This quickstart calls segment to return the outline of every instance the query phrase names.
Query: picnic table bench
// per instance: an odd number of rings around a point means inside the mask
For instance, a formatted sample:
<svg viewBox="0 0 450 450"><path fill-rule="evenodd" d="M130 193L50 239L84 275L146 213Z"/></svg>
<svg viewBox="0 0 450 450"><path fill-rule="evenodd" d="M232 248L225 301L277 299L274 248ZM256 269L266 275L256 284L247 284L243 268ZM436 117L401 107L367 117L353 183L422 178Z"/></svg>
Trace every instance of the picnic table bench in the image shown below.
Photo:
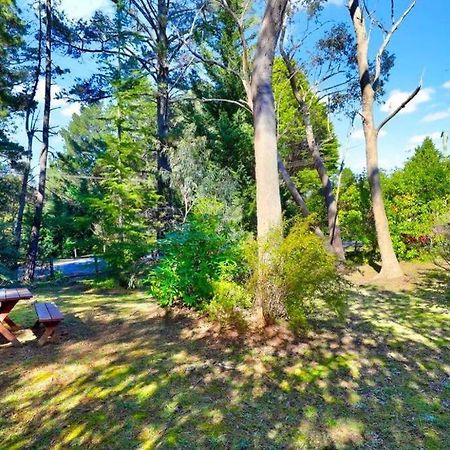
<svg viewBox="0 0 450 450"><path fill-rule="evenodd" d="M15 346L20 346L21 344L13 333L15 331L19 330L20 326L15 323L9 316L9 314L15 306L20 300L28 300L32 298L31 292L25 288L20 288L4 289L0 289L0 333ZM7 329L4 324L9 325Z"/></svg>
<svg viewBox="0 0 450 450"><path fill-rule="evenodd" d="M0 291L0 334L4 336L14 346L21 346L20 342L14 334L14 332L21 329L9 316L10 312L20 300L30 300L33 296L29 290L25 288L2 289ZM44 326L44 334L39 338L38 343L41 346L48 342L55 342L58 338L58 326L64 318L63 315L55 304L50 302L46 303L35 303L34 307L38 318L33 328Z"/></svg>
<svg viewBox="0 0 450 450"><path fill-rule="evenodd" d="M55 304L50 302L48 303L35 303L35 309L38 319L35 325L35 327L42 325L44 326L45 330L43 334L38 341L38 345L42 346L48 342L56 342L59 336L58 331L58 327L60 323L64 318L62 314Z"/></svg>

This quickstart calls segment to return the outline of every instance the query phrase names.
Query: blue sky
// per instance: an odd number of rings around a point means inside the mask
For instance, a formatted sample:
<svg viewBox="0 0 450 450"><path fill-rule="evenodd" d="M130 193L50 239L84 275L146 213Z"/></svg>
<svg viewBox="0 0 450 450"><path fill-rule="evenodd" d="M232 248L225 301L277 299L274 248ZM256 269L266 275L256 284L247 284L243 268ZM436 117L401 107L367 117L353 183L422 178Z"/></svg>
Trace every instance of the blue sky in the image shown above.
<svg viewBox="0 0 450 450"><path fill-rule="evenodd" d="M401 165L411 154L413 149L427 136L433 137L437 145L441 146L441 131L450 132L450 0L417 0L417 4L393 38L389 48L396 56L396 62L386 89L385 103L376 106L376 116L379 121L412 91L422 78L423 88L414 102L385 127L379 142L380 165L383 169L390 170ZM333 117L332 119L339 137L347 166L360 173L365 167L364 143L360 121L357 117L351 136L348 136L350 124L346 118ZM69 16L76 19L90 17L96 9L111 9L111 0L62 0L62 5ZM55 80L54 93L58 92L62 86L69 86L74 76L88 77L95 66L87 56L78 60L58 59L62 66L69 66L72 74L62 79ZM79 112L79 105L59 100L52 105L57 108L52 111L52 122L54 126L62 127L67 125L73 113ZM322 15L325 20L350 22L345 0L330 0ZM369 0L370 8L376 10L378 17L383 18L390 10L390 0ZM411 0L396 0L397 18L407 7ZM62 141L59 136L53 136L50 143L53 151L61 151ZM374 51L381 38L376 29L371 32L371 46ZM22 144L26 139L19 131L17 138ZM38 92L39 99L43 97L43 83ZM35 147L35 154L39 146L36 142Z"/></svg>
<svg viewBox="0 0 450 450"><path fill-rule="evenodd" d="M385 104L376 106L376 115L379 121L411 92L423 77L423 88L414 102L386 126L379 142L380 166L385 169L392 169L401 165L411 154L413 150L427 135L432 136L438 146L442 146L440 137L441 131L450 132L450 0L417 0L416 5L392 39L389 50L396 54L396 62L386 89ZM345 163L359 172L365 164L364 144L360 120L356 118L353 136L347 139L349 127L348 122L333 118L342 146L349 148ZM333 0L325 12L325 18L348 21L348 11L344 4L344 0ZM368 5L380 15L383 11L388 14L390 10L390 0L370 0ZM396 0L398 18L411 2L409 0ZM379 43L381 38L377 31L373 30L371 35L372 47Z"/></svg>

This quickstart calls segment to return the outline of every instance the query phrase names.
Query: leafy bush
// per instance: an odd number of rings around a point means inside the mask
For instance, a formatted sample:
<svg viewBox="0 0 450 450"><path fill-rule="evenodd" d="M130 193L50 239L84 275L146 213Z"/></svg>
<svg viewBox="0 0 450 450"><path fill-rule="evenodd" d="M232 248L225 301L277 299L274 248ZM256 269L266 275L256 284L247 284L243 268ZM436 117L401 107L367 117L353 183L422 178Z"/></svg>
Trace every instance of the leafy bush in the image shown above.
<svg viewBox="0 0 450 450"><path fill-rule="evenodd" d="M112 242L106 249L102 256L106 262L110 272L118 281L121 287L135 288L135 278L137 273L138 275L141 265L141 259L149 253L151 248L149 240L145 240L145 234L142 237L138 236L134 241L131 236L127 236L127 241L121 242Z"/></svg>
<svg viewBox="0 0 450 450"><path fill-rule="evenodd" d="M215 296L214 283L220 280L231 280L239 275L242 269L242 258L239 247L239 240L231 223L222 221L223 204L213 199L203 199L195 206L187 222L174 232L167 234L165 238L159 242L159 249L162 256L160 263L151 271L146 281L150 287L150 293L163 306L170 306L176 301L180 301L188 306L201 307Z"/></svg>
<svg viewBox="0 0 450 450"><path fill-rule="evenodd" d="M6 285L11 283L13 281L14 277L14 276L13 272L0 262L0 286Z"/></svg>
<svg viewBox="0 0 450 450"><path fill-rule="evenodd" d="M442 268L450 272L450 215L436 226L434 232L434 243L433 254L436 264Z"/></svg>
<svg viewBox="0 0 450 450"><path fill-rule="evenodd" d="M233 281L223 280L219 280L212 283L213 284L214 296L210 302L206 307L209 317L222 325L229 325L231 324L240 328L245 328L246 323L242 314L243 308L249 308L252 304L252 297L245 287Z"/></svg>
<svg viewBox="0 0 450 450"><path fill-rule="evenodd" d="M323 243L311 230L311 221L299 220L293 224L286 237L281 241L276 237L270 239L261 250L266 256L266 262L262 264L255 264L256 258L253 251L253 279L260 294L265 296L265 316L272 319L283 318L288 320L293 329L297 330L308 328L310 320L313 316L317 317L331 312L339 317L344 314L346 303L346 294L345 283L338 273L334 256L327 252Z"/></svg>

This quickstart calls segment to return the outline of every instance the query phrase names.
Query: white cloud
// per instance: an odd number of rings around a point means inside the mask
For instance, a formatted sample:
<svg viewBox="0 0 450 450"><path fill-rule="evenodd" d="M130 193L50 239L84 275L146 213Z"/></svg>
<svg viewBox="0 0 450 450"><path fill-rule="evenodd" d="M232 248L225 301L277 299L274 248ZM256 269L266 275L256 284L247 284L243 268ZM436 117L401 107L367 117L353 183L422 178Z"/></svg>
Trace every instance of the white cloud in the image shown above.
<svg viewBox="0 0 450 450"><path fill-rule="evenodd" d="M364 132L362 128L360 128L353 131L350 136L350 139L355 140L364 140ZM382 129L379 134L379 137L382 137L386 135L387 133L386 131Z"/></svg>
<svg viewBox="0 0 450 450"><path fill-rule="evenodd" d="M36 101L40 102L44 102L45 96L45 81L42 77L38 83L35 98ZM60 86L56 84L52 84L51 87L51 92L52 106L60 106L60 105L62 101L61 99L56 99L56 96L61 93L61 88Z"/></svg>
<svg viewBox="0 0 450 450"><path fill-rule="evenodd" d="M444 87L442 88L449 89L450 89L450 80L446 82L442 85Z"/></svg>
<svg viewBox="0 0 450 450"><path fill-rule="evenodd" d="M441 133L440 131L430 133L421 135L416 135L411 137L409 141L410 144L415 145L421 145L425 138L430 137L436 143L440 139Z"/></svg>
<svg viewBox="0 0 450 450"><path fill-rule="evenodd" d="M72 117L73 114L80 114L81 105L77 102L73 102L75 103L66 103L66 105L62 107L61 112L62 115L66 117Z"/></svg>
<svg viewBox="0 0 450 450"><path fill-rule="evenodd" d="M78 102L70 103L65 99L59 98L55 98L60 94L62 90L60 86L56 84L52 84L51 89L51 108L59 108L60 114L66 117L71 117L73 113L79 114L81 106ZM45 80L41 78L38 83L35 99L40 103L44 103L45 93Z"/></svg>
<svg viewBox="0 0 450 450"><path fill-rule="evenodd" d="M390 95L386 102L380 108L381 111L389 113L393 112L396 108L400 106L409 96L411 92L406 92L399 90L393 90ZM434 90L430 88L426 88L421 90L412 101L410 101L406 107L401 110L400 114L409 113L415 112L420 104L428 102L431 98L434 93Z"/></svg>
<svg viewBox="0 0 450 450"><path fill-rule="evenodd" d="M449 109L441 111L440 111L426 115L423 119L424 122L432 122L442 120L450 117L450 107Z"/></svg>
<svg viewBox="0 0 450 450"><path fill-rule="evenodd" d="M61 6L69 18L74 20L81 19L89 19L94 14L96 10L110 11L112 6L111 0L62 0Z"/></svg>

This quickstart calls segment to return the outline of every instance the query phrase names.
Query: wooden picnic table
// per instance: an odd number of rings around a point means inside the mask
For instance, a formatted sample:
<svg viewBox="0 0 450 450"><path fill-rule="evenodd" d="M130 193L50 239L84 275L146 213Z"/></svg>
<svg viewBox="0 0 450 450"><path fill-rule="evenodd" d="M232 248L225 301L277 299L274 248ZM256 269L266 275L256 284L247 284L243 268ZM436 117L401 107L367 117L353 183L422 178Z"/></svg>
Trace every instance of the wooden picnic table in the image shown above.
<svg viewBox="0 0 450 450"><path fill-rule="evenodd" d="M9 341L16 346L22 345L21 344L13 333L21 328L9 317L9 314L15 306L20 300L28 300L32 298L31 292L25 288L14 288L10 289L0 289L0 333ZM9 328L4 327L6 323Z"/></svg>

